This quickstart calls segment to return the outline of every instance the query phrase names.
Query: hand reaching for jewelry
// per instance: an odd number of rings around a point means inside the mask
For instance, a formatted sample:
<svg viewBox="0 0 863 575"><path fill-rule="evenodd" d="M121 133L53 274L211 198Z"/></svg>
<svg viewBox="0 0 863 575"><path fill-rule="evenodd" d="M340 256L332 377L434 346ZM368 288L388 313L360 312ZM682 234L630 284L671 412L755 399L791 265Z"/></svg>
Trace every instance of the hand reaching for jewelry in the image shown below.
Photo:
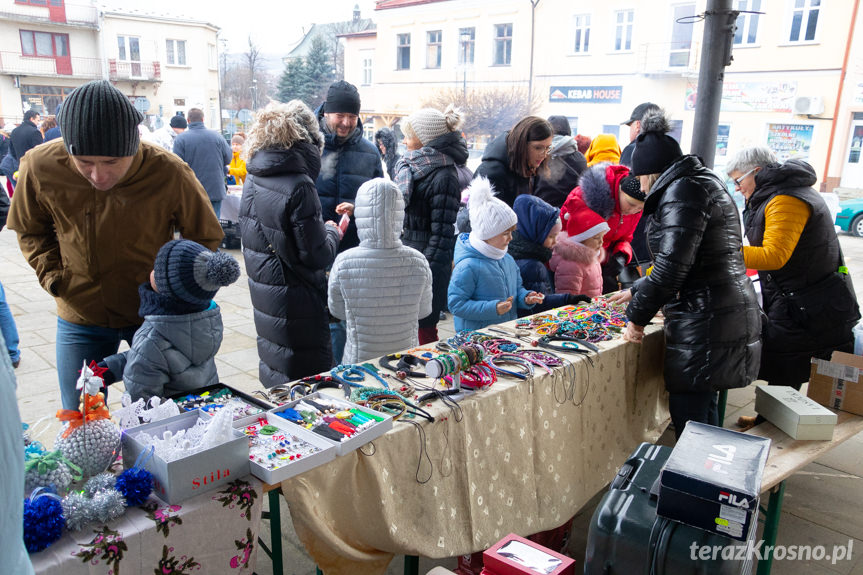
<svg viewBox="0 0 863 575"><path fill-rule="evenodd" d="M538 292L532 291L525 298L525 302L530 305L542 303L544 300L544 294Z"/></svg>
<svg viewBox="0 0 863 575"><path fill-rule="evenodd" d="M342 202L336 206L335 211L338 214L346 214L349 216L353 216L354 210L354 204L347 202Z"/></svg>
<svg viewBox="0 0 863 575"><path fill-rule="evenodd" d="M628 302L632 300L632 291L629 289L625 289L617 292L612 293L606 296L606 299L611 303L619 305L627 304Z"/></svg>
<svg viewBox="0 0 863 575"><path fill-rule="evenodd" d="M496 310L498 315L503 315L510 311L512 307L513 297L511 296L505 300L501 301L496 304Z"/></svg>

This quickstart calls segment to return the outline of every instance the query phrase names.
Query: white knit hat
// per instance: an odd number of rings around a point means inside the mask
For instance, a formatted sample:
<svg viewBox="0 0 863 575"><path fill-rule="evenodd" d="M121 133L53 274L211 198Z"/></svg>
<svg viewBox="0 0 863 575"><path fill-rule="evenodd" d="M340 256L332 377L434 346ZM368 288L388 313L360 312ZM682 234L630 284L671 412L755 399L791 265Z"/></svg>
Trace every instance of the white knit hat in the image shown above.
<svg viewBox="0 0 863 575"><path fill-rule="evenodd" d="M472 234L476 234L479 239L484 241L503 233L517 224L517 217L514 211L504 202L494 197L495 193L491 184L485 177L479 176L473 180L468 189L470 196L468 207Z"/></svg>
<svg viewBox="0 0 863 575"><path fill-rule="evenodd" d="M425 108L411 114L405 121L409 126L419 140L422 145L426 145L433 140L449 132L455 131L459 129L462 123L461 112L450 104L443 113L436 109L432 108Z"/></svg>

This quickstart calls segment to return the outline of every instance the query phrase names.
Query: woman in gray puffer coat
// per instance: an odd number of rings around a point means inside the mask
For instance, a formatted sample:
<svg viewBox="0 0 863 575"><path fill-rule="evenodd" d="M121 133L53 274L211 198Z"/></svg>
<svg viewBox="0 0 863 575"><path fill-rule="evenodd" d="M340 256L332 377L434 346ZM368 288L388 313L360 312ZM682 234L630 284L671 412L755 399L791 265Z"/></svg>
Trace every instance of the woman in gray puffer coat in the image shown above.
<svg viewBox="0 0 863 575"><path fill-rule="evenodd" d="M239 221L244 255L258 340L260 382L268 387L329 370L333 362L326 302L326 269L334 259L341 238L335 222L324 223L315 183L321 167L321 151L324 140L315 117L309 108L297 99L284 104L272 103L258 113L246 143L248 177L245 181Z"/></svg>
<svg viewBox="0 0 863 575"><path fill-rule="evenodd" d="M760 361L760 313L752 283L745 273L738 211L723 182L695 156L683 155L677 142L667 134L670 126L663 111L645 115L632 158L632 173L640 177L642 189L647 192L643 214L648 217L647 238L654 262L652 272L634 283L632 288L611 299L630 302L626 312L628 320L624 339L638 343L642 340L644 328L660 309L664 308L666 345L664 371L671 415L678 438L689 420L718 425L717 394L719 390L746 386L756 378Z"/></svg>
<svg viewBox="0 0 863 575"><path fill-rule="evenodd" d="M393 182L378 178L365 183L358 189L354 213L360 244L338 255L330 272L328 290L329 309L333 316L346 321L347 334L343 363L356 363L418 345L417 326L419 318L427 316L432 308L432 274L425 257L418 251L402 244L400 240L404 218L404 202L401 192Z"/></svg>

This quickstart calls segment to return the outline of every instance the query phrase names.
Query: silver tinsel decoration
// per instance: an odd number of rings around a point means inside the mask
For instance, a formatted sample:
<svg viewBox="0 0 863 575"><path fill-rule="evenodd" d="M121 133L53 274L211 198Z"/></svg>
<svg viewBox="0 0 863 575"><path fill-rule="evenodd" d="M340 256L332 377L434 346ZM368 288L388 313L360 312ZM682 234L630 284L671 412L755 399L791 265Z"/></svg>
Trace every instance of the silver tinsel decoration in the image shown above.
<svg viewBox="0 0 863 575"><path fill-rule="evenodd" d="M92 497L87 497L84 493L76 492L71 493L62 500L62 506L67 528L72 531L77 531L94 522L107 523L123 515L125 508L125 500L121 493L115 489L111 488L96 492Z"/></svg>
<svg viewBox="0 0 863 575"><path fill-rule="evenodd" d="M113 463L120 449L120 430L109 420L103 419L88 422L72 431L67 438L62 438L62 430L55 440L55 449L59 449L68 460L81 468L84 476L88 477L104 472Z"/></svg>
<svg viewBox="0 0 863 575"><path fill-rule="evenodd" d="M110 489L114 489L116 481L116 477L112 473L106 472L94 476L88 480L84 486L83 491L88 497L92 497L98 492Z"/></svg>

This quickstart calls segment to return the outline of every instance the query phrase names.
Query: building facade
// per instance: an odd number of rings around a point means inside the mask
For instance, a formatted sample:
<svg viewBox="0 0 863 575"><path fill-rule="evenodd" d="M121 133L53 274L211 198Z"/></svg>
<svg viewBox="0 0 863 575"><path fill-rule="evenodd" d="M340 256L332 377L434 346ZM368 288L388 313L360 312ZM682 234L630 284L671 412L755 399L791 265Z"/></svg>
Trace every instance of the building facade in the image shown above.
<svg viewBox="0 0 863 575"><path fill-rule="evenodd" d="M706 0L573 2L566 0L542 0L533 8L530 2L479 0L380 0L374 15L378 31L373 38L346 38L346 78L361 87L364 112L377 126L387 125L419 106L424 93L445 89L476 90L491 86L530 86L541 115L565 115L575 131L591 137L603 132L616 135L622 147L629 142L629 129L622 125L636 105L647 100L665 107L673 120L674 132L685 152L691 144L704 25L700 17L706 9ZM860 0L735 0L732 7L739 12L733 47L733 62L725 71L716 160L718 170L737 149L753 145L768 145L782 158L803 157L814 166L825 189L839 185L863 188L863 171L859 167L859 144L863 139L863 47L859 44L860 18L854 19Z"/></svg>
<svg viewBox="0 0 863 575"><path fill-rule="evenodd" d="M69 4L62 0L0 0L0 123L19 123L25 110L34 109L43 114L54 114L64 98L77 86L95 79L107 79L127 95L145 116L150 128L158 128L174 114L196 106L204 110L206 123L212 128L219 128L218 28L205 22L125 10L103 10L96 3Z"/></svg>

